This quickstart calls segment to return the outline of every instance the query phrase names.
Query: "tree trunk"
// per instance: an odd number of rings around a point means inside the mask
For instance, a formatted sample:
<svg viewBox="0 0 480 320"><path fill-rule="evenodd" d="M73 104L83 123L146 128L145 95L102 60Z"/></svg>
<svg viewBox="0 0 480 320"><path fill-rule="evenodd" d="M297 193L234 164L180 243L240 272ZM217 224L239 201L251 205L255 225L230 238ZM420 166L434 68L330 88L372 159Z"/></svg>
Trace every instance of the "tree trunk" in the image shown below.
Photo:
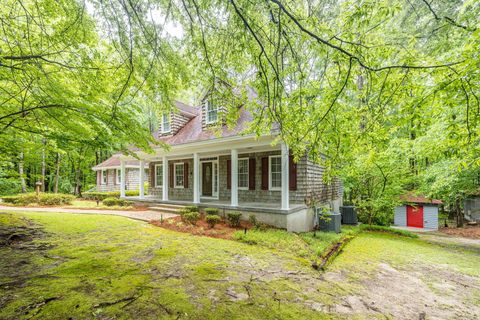
<svg viewBox="0 0 480 320"><path fill-rule="evenodd" d="M81 181L81 166L79 162L75 171L75 181L74 194L80 197L82 196L81 191L82 184Z"/></svg>
<svg viewBox="0 0 480 320"><path fill-rule="evenodd" d="M55 167L56 165L55 172L54 184L54 188L53 192L58 194L59 175L60 171L60 165L61 157L59 153L58 152L56 156L56 160Z"/></svg>
<svg viewBox="0 0 480 320"><path fill-rule="evenodd" d="M20 152L19 157L19 162L18 166L19 174L21 185L21 189L22 193L26 193L27 190L26 185L24 174L24 153L22 152Z"/></svg>
<svg viewBox="0 0 480 320"><path fill-rule="evenodd" d="M461 202L460 198L457 198L455 202L455 211L457 226L459 228L464 226L464 220L463 213L462 211L460 202Z"/></svg>
<svg viewBox="0 0 480 320"><path fill-rule="evenodd" d="M45 184L46 166L46 143L47 143L45 138L43 138L42 141L43 146L42 150L42 154L41 173L41 183L42 183L41 187L41 191L44 192L45 192L46 188L45 189Z"/></svg>

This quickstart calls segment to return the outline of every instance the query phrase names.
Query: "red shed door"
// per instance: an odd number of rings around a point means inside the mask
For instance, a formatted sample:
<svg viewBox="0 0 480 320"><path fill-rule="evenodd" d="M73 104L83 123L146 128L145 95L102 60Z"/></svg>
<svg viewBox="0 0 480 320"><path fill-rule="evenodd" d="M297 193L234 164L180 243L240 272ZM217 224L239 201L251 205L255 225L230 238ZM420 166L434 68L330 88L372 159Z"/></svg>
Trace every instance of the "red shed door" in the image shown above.
<svg viewBox="0 0 480 320"><path fill-rule="evenodd" d="M423 206L417 206L415 207L411 206L407 206L407 226L412 227L423 228Z"/></svg>

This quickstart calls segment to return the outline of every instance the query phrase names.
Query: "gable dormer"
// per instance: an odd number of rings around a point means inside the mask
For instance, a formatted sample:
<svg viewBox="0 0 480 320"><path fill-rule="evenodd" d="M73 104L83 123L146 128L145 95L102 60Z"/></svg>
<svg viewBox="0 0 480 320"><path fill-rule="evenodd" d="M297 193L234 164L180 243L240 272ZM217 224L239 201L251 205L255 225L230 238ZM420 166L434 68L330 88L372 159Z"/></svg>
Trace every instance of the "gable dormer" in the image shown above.
<svg viewBox="0 0 480 320"><path fill-rule="evenodd" d="M215 126L224 123L224 118L226 110L225 106L220 106L218 102L213 99L211 95L207 95L202 102L202 128L203 130L207 129L212 126Z"/></svg>
<svg viewBox="0 0 480 320"><path fill-rule="evenodd" d="M165 136L174 135L187 123L192 119L196 117L197 115L196 109L176 100L175 102L176 109L173 111L161 114L159 118L159 136Z"/></svg>

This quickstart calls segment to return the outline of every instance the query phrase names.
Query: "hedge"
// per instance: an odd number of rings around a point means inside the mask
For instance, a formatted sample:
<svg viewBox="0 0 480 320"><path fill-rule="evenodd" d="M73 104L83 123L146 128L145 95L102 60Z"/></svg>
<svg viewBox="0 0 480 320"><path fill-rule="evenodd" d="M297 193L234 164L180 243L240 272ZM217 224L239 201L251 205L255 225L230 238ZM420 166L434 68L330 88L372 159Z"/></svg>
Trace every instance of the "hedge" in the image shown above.
<svg viewBox="0 0 480 320"><path fill-rule="evenodd" d="M0 198L6 203L11 203L17 205L27 205L31 204L46 205L60 205L71 204L75 197L75 196L69 194L51 193L40 193L37 197L37 193L28 193L24 194L20 194L13 196L6 196Z"/></svg>
<svg viewBox="0 0 480 320"><path fill-rule="evenodd" d="M85 192L81 195L84 199L93 200L104 200L104 199L113 197L114 198L120 198L120 191L102 192L98 192L94 191L92 192ZM126 196L137 196L139 195L139 191L137 190L127 190L125 193Z"/></svg>
<svg viewBox="0 0 480 320"><path fill-rule="evenodd" d="M232 213L227 213L226 217L227 223L230 227L236 227L240 226L241 213L237 212L230 212Z"/></svg>
<svg viewBox="0 0 480 320"><path fill-rule="evenodd" d="M113 197L109 197L102 200L102 204L106 206L129 206L133 203L130 201Z"/></svg>
<svg viewBox="0 0 480 320"><path fill-rule="evenodd" d="M218 215L219 211L217 208L205 208L205 213L208 215Z"/></svg>

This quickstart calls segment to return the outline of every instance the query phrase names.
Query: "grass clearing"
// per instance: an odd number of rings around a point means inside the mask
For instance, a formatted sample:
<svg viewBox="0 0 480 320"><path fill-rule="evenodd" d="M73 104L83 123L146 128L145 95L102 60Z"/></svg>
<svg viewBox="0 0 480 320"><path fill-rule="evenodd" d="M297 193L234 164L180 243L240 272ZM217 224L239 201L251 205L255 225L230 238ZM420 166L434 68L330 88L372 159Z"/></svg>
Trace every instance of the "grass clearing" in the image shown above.
<svg viewBox="0 0 480 320"><path fill-rule="evenodd" d="M454 304L465 320L480 308L471 297L478 297L480 257L471 252L464 252L427 243L421 240L387 234L363 233L350 242L325 273L320 273L304 263L308 256L342 235L320 233L295 235L276 230L264 234L247 232L258 245L175 232L137 221L114 216L31 212L20 213L0 213L0 229L9 226L41 228L41 234L29 242L0 246L0 319L42 318L55 319L75 318L218 319L310 319L396 317L417 318L424 304L431 306L425 310L435 316L435 308L449 315ZM412 301L410 287L423 290L420 300L433 295L439 302L423 301L414 305L402 300L403 295ZM413 268L417 272L418 283L406 276ZM448 300L442 299L446 284L451 287ZM397 309L392 309L388 301L403 301ZM21 245L35 245L37 250L20 249ZM357 230L344 228L344 235ZM373 302L376 308L365 308Z"/></svg>
<svg viewBox="0 0 480 320"><path fill-rule="evenodd" d="M317 258L332 244L347 236L352 236L358 232L358 227L352 226L342 226L342 232L338 234L331 232L312 232L296 234L280 229L251 229L245 235L244 231L237 231L234 235L235 240L252 245L255 245L280 251L289 253L303 259L309 259L309 263Z"/></svg>

